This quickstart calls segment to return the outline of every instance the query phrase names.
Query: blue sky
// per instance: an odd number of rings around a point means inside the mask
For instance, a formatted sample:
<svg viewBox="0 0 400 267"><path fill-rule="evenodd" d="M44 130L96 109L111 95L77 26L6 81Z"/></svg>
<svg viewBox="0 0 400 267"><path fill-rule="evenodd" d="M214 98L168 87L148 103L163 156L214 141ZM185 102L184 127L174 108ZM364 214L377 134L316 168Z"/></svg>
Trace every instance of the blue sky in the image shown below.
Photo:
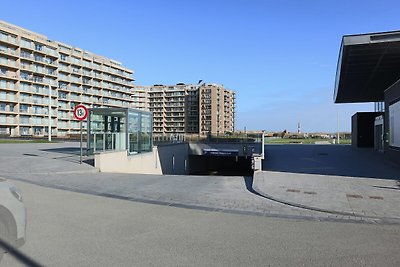
<svg viewBox="0 0 400 267"><path fill-rule="evenodd" d="M0 19L48 36L52 40L58 40L119 61L135 71L136 83L142 85L158 84L195 83L201 79L207 82L224 84L227 88L237 90L237 128L296 131L298 121L305 132L322 131L336 131L337 117L339 112L341 131L350 131L350 117L355 111L373 111L373 104L333 104L333 89L339 48L342 35L381 31L400 30L399 10L400 3L393 1L311 1L282 0L270 1L243 0L231 1L205 0L199 1L177 0L163 1L159 0L139 1L51 1L8 1L2 5L2 14Z"/></svg>

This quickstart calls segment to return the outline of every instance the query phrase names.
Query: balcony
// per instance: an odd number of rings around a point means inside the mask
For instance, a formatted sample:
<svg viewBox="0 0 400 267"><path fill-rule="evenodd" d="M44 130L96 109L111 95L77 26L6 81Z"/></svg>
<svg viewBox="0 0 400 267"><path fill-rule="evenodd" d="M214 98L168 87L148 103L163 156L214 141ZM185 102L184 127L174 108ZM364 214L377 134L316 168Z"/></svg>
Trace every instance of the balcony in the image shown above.
<svg viewBox="0 0 400 267"><path fill-rule="evenodd" d="M45 61L44 57L36 55L34 55L34 57L33 57L35 62L39 62L44 64L45 62Z"/></svg>
<svg viewBox="0 0 400 267"><path fill-rule="evenodd" d="M18 110L15 107L13 108L12 109L10 105L2 105L4 106L0 106L0 113L14 113Z"/></svg>
<svg viewBox="0 0 400 267"><path fill-rule="evenodd" d="M0 101L5 102L17 102L15 95L5 94L0 94Z"/></svg>
<svg viewBox="0 0 400 267"><path fill-rule="evenodd" d="M0 124L4 125L4 124L8 125L6 124L16 124L16 121L15 117L7 116L0 116Z"/></svg>
<svg viewBox="0 0 400 267"><path fill-rule="evenodd" d="M16 37L11 36L6 34L0 33L0 41L1 41L12 44L16 45L17 44Z"/></svg>
<svg viewBox="0 0 400 267"><path fill-rule="evenodd" d="M2 71L0 68L0 77L3 77L15 80L17 80L17 74L14 72L6 71Z"/></svg>
<svg viewBox="0 0 400 267"><path fill-rule="evenodd" d="M13 56L18 57L16 50L12 49L8 49L6 48L0 47L0 55L2 54L7 56L11 56L9 55Z"/></svg>
<svg viewBox="0 0 400 267"><path fill-rule="evenodd" d="M77 74L81 74L81 70L73 68L72 69L72 73Z"/></svg>
<svg viewBox="0 0 400 267"><path fill-rule="evenodd" d="M60 57L59 56L58 52L56 50L52 49L46 47L45 50L46 54L56 58Z"/></svg>
<svg viewBox="0 0 400 267"><path fill-rule="evenodd" d="M92 72L91 71L83 70L82 73L82 75L88 77L92 77Z"/></svg>
<svg viewBox="0 0 400 267"><path fill-rule="evenodd" d="M0 57L0 65L3 65L4 66L16 68L17 66L17 65L16 61L7 59L5 58Z"/></svg>

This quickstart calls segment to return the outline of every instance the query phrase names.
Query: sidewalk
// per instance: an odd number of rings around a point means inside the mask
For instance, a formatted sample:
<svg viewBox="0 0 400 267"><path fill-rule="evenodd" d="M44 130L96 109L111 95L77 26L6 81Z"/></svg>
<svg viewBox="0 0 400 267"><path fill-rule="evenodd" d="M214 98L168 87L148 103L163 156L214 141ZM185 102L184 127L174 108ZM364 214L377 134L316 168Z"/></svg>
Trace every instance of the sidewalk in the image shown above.
<svg viewBox="0 0 400 267"><path fill-rule="evenodd" d="M254 190L265 197L285 204L317 211L321 211L329 213L369 218L390 219L400 220L400 180L365 178L360 178L326 175L282 172L268 171L260 171L255 173L254 177L253 186Z"/></svg>

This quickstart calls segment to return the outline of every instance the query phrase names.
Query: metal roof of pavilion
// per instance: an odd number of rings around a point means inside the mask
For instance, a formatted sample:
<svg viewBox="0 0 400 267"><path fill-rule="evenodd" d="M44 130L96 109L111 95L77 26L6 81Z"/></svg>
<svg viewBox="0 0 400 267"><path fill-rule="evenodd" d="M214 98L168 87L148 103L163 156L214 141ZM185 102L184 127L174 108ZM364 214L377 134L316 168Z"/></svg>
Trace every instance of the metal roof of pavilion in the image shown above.
<svg viewBox="0 0 400 267"><path fill-rule="evenodd" d="M394 31L388 32L343 36L340 51L337 67L334 96L334 103L373 102L384 101L384 91L394 83L400 79L400 31Z"/></svg>

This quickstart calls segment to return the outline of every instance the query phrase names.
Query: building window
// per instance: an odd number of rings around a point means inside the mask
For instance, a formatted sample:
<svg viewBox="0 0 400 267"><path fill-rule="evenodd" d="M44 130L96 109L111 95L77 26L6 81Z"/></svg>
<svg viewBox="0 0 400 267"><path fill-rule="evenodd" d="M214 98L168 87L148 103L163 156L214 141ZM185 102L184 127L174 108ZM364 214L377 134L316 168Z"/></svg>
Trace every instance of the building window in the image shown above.
<svg viewBox="0 0 400 267"><path fill-rule="evenodd" d="M30 53L25 51L21 51L20 55L22 56L20 57L29 58L31 57L31 54Z"/></svg>
<svg viewBox="0 0 400 267"><path fill-rule="evenodd" d="M39 55L35 55L34 57L35 61L43 62L44 61L43 57Z"/></svg>
<svg viewBox="0 0 400 267"><path fill-rule="evenodd" d="M20 127L20 134L23 135L29 135L30 130L29 127Z"/></svg>
<svg viewBox="0 0 400 267"><path fill-rule="evenodd" d="M49 64L53 64L55 61L53 59L47 58L44 60Z"/></svg>
<svg viewBox="0 0 400 267"><path fill-rule="evenodd" d="M29 75L30 77L29 73L24 72L20 72L20 77L25 80L30 80L30 78Z"/></svg>
<svg viewBox="0 0 400 267"><path fill-rule="evenodd" d="M36 114L41 114L43 110L41 107L37 106L33 106L33 113Z"/></svg>
<svg viewBox="0 0 400 267"><path fill-rule="evenodd" d="M43 46L40 44L35 44L35 50L40 51L44 50L43 49Z"/></svg>
<svg viewBox="0 0 400 267"><path fill-rule="evenodd" d="M28 113L29 106L27 105L21 104L20 107L20 112L27 113Z"/></svg>
<svg viewBox="0 0 400 267"><path fill-rule="evenodd" d="M58 92L58 97L62 99L67 99L67 94L64 92Z"/></svg>

